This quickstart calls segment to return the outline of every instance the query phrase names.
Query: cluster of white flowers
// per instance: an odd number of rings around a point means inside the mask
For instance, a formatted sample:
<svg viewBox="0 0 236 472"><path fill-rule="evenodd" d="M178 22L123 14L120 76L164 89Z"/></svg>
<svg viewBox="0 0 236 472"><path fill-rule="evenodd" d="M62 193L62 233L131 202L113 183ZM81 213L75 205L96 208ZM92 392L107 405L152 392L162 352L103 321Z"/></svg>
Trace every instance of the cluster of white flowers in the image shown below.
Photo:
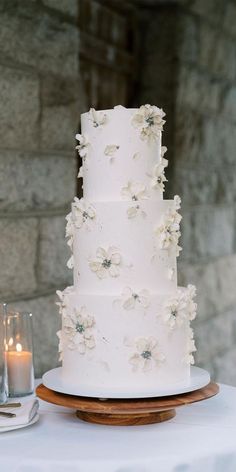
<svg viewBox="0 0 236 472"><path fill-rule="evenodd" d="M96 128L105 124L106 124L107 120L107 115L104 113L100 111L96 111L94 108L90 108L89 113L89 118L92 122L93 126Z"/></svg>
<svg viewBox="0 0 236 472"><path fill-rule="evenodd" d="M160 133L163 129L163 126L165 122L163 119L165 114L161 108L147 104L146 105L142 105L134 115L132 119L132 125L136 128L140 130L140 135L142 140L150 142L155 141L159 138Z"/></svg>
<svg viewBox="0 0 236 472"><path fill-rule="evenodd" d="M133 182L129 181L127 185L121 189L121 194L123 198L127 200L131 200L134 202L138 202L141 200L147 199L148 195L146 187L142 184L138 182ZM129 218L133 218L140 214L143 216L146 216L146 214L142 209L141 205L139 203L135 203L135 204L128 208L127 210L127 214Z"/></svg>
<svg viewBox="0 0 236 472"><path fill-rule="evenodd" d="M154 229L154 231L159 241L159 245L161 249L168 249L175 248L176 256L178 256L181 250L181 248L178 244L179 239L181 234L180 231L180 222L182 218L178 211L177 211L180 207L181 200L178 196L174 196L174 208L170 208L164 216L162 220L162 224Z"/></svg>
<svg viewBox="0 0 236 472"><path fill-rule="evenodd" d="M197 351L193 337L194 336L193 331L189 326L188 331L189 331L188 335L186 355L184 357L183 362L189 365L189 364L192 365L194 364L194 357L193 353Z"/></svg>
<svg viewBox="0 0 236 472"><path fill-rule="evenodd" d="M190 321L195 319L196 315L197 305L194 301L196 294L196 288L192 285L188 285L185 290L179 289L176 296L170 299L165 303L164 308L163 320L172 330L176 326L180 326L186 321Z"/></svg>
<svg viewBox="0 0 236 472"><path fill-rule="evenodd" d="M76 134L75 139L80 142L79 143L76 147L80 156L82 159L83 163L85 162L90 144L88 138L89 137L85 134Z"/></svg>
<svg viewBox="0 0 236 472"><path fill-rule="evenodd" d="M133 367L133 371L141 370L146 372L154 368L165 360L165 356L159 349L157 340L152 336L148 337L141 337L136 339L134 343L135 351L132 355L129 360ZM125 340L125 345L131 348L132 344L129 340Z"/></svg>
<svg viewBox="0 0 236 472"><path fill-rule="evenodd" d="M96 260L89 260L89 266L92 271L96 273L97 277L101 279L105 278L108 276L115 277L119 276L120 272L121 256L118 249L114 246L110 246L107 250L101 247L98 248L96 252Z"/></svg>
<svg viewBox="0 0 236 472"><path fill-rule="evenodd" d="M143 306L141 307L146 308L149 306L150 302L150 295L148 291L144 289L138 292L133 290L129 287L126 287L123 291L121 296L122 300L122 305L125 310L131 310L135 308L138 305Z"/></svg>
<svg viewBox="0 0 236 472"><path fill-rule="evenodd" d="M95 346L95 340L93 332L93 329L95 325L95 320L93 316L89 315L86 308L83 305L79 310L75 310L69 315L64 318L63 325L63 329L65 334L67 338L67 342L68 348L73 350L76 349L78 350L80 354L85 354L87 349L93 349Z"/></svg>

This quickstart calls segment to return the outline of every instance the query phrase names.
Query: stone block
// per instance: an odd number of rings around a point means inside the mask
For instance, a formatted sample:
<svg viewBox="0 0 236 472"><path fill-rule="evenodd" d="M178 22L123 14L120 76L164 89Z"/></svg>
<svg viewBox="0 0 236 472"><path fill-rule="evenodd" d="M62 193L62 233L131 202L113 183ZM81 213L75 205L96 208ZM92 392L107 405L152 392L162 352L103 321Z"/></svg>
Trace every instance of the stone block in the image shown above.
<svg viewBox="0 0 236 472"><path fill-rule="evenodd" d="M10 219L4 218L0 220L0 259L1 263L0 278L0 295L3 301L9 297L24 294L28 294L36 289L35 269L37 245L38 229L37 220L34 218L24 218Z"/></svg>
<svg viewBox="0 0 236 472"><path fill-rule="evenodd" d="M235 2L231 1L227 1L224 5L223 22L223 28L226 34L229 34L235 37L236 35L236 28L235 24L236 12L236 7Z"/></svg>
<svg viewBox="0 0 236 472"><path fill-rule="evenodd" d="M177 55L180 61L193 63L198 61L199 45L199 31L198 22L195 16L191 15L181 12L178 16L176 21L177 27Z"/></svg>
<svg viewBox="0 0 236 472"><path fill-rule="evenodd" d="M216 77L223 78L227 80L233 80L235 76L235 58L234 45L232 41L225 36L219 34L219 30L209 25L209 23L201 22L199 28L199 66L204 68L209 73Z"/></svg>
<svg viewBox="0 0 236 472"><path fill-rule="evenodd" d="M66 223L65 216L53 216L55 217L42 218L40 222L40 232L39 253L38 268L37 266L38 281L41 286L49 286L53 287L66 286L72 284L72 271L67 268L66 264L71 254L70 250L66 243L65 236L65 229Z"/></svg>
<svg viewBox="0 0 236 472"><path fill-rule="evenodd" d="M0 111L0 142L2 148L33 149L37 149L38 145L38 134L39 104L39 82L37 77L28 73L2 66L0 66L0 100L1 104Z"/></svg>
<svg viewBox="0 0 236 472"><path fill-rule="evenodd" d="M197 287L198 321L200 322L222 313L231 309L231 307L236 306L236 293L235 289L236 271L236 255L234 254L226 257L219 258L212 262L199 263L193 264L186 264L182 262L178 264L178 277L179 285L183 285L185 286L189 283L193 283Z"/></svg>
<svg viewBox="0 0 236 472"><path fill-rule="evenodd" d="M57 299L56 295L52 294L52 295L30 299L23 301L15 302L9 305L9 308L15 309L19 311L23 311L32 312L33 318L33 332L34 354L34 360L35 374L36 378L40 378L47 371L58 366L58 339L55 333L61 328L61 320L58 312L58 308L55 303Z"/></svg>
<svg viewBox="0 0 236 472"><path fill-rule="evenodd" d="M43 209L64 207L69 205L75 194L75 187L77 170L76 169L76 160L60 154L42 155L35 153L25 153L17 151L0 151L0 210L5 211L7 210L14 211L34 209L38 210Z"/></svg>
<svg viewBox="0 0 236 472"><path fill-rule="evenodd" d="M184 216L181 228L182 228L182 234L181 243L184 249L183 256L186 259L190 261L196 261L200 258L204 258L208 257L213 258L233 253L234 245L234 213L233 208L227 207L220 207L212 206L206 207L202 206L189 210L191 211L182 212Z"/></svg>
<svg viewBox="0 0 236 472"><path fill-rule="evenodd" d="M231 256L224 258L219 258L216 262L215 268L218 279L218 299L217 301L218 305L218 309L221 313L225 308L236 305L236 292L235 288L236 272L236 255L232 254Z"/></svg>
<svg viewBox="0 0 236 472"><path fill-rule="evenodd" d="M46 77L42 79L42 86L41 103L42 107L41 124L41 148L48 149L67 150L75 154L75 147L76 143L75 139L75 135L78 128L81 108L79 100L81 88L81 83L79 80L59 79L55 77Z"/></svg>
<svg viewBox="0 0 236 472"><path fill-rule="evenodd" d="M77 18L78 12L78 1L76 0L43 0L44 5L57 10L61 12L69 15L75 19Z"/></svg>
<svg viewBox="0 0 236 472"><path fill-rule="evenodd" d="M210 18L212 23L216 23L217 24L221 21L224 13L225 7L225 3L227 2L223 2L220 0L194 0L188 3L190 3L190 8L191 12L195 13L202 17L207 19Z"/></svg>
<svg viewBox="0 0 236 472"><path fill-rule="evenodd" d="M13 2L3 1L3 6L0 17L0 50L6 59L19 63L25 65L30 66L43 73L49 72L63 76L69 76L76 77L78 73L78 26L62 19L64 18L47 11L39 2Z"/></svg>
<svg viewBox="0 0 236 472"><path fill-rule="evenodd" d="M173 184L174 188L174 193L181 195L183 205L189 205L209 204L217 202L223 202L227 200L223 189L219 196L219 179L221 175L219 177L217 170L213 168L209 170L204 166L197 166L189 168L179 165L176 170ZM223 186L225 175L224 176L222 184ZM186 223L183 220L183 225Z"/></svg>
<svg viewBox="0 0 236 472"><path fill-rule="evenodd" d="M219 315L214 317L211 319L204 322L198 318L196 321L194 330L196 339L197 350L196 357L196 363L204 364L204 362L208 362L215 358L218 358L222 352L227 351L228 347L234 344L234 325L235 321L236 309L224 312Z"/></svg>
<svg viewBox="0 0 236 472"><path fill-rule="evenodd" d="M222 116L216 116L215 118L211 118L205 117L202 124L203 124L201 131L202 143L202 157L206 163L210 162L214 165L222 166L222 161L226 164L230 164L235 163L235 149L236 141L235 137L236 129L236 125L228 120L223 119Z"/></svg>
<svg viewBox="0 0 236 472"><path fill-rule="evenodd" d="M195 164L199 165L203 156L202 149L203 151L203 132L205 123L204 122L204 117L196 110L189 107L180 107L178 106L176 110L175 123L175 137L174 135L175 143L175 152L177 153L178 163L187 163L191 162L192 165Z"/></svg>
<svg viewBox="0 0 236 472"><path fill-rule="evenodd" d="M198 71L196 67L181 65L178 77L177 92L177 106L179 110L182 110L186 105L192 109L196 109L204 115L207 111L218 112L221 101L221 87L219 81L213 79L207 74ZM199 111L199 103L202 105Z"/></svg>
<svg viewBox="0 0 236 472"><path fill-rule="evenodd" d="M228 86L230 87L225 87L224 94L222 94L222 112L226 115L228 120L229 119L235 122L236 122L236 87L234 86Z"/></svg>

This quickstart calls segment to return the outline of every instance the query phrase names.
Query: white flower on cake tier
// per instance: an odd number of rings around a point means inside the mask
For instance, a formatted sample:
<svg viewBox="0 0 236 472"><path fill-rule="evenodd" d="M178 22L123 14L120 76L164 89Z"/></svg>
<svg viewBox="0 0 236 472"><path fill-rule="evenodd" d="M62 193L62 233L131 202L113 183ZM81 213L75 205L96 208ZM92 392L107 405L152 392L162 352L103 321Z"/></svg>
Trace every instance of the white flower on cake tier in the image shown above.
<svg viewBox="0 0 236 472"><path fill-rule="evenodd" d="M172 329L176 326L181 326L187 319L187 321L195 319L196 315L197 305L193 300L196 295L196 288L192 285L188 285L185 290L178 290L176 296L168 300L164 306L164 312L163 319L166 324Z"/></svg>
<svg viewBox="0 0 236 472"><path fill-rule="evenodd" d="M137 202L148 198L148 194L145 185L139 182L133 182L129 181L127 185L121 189L121 194L124 199L128 200L132 200L133 202ZM141 205L139 203L135 203L137 204L133 205L127 209L127 214L129 218L133 218L140 214L143 216L146 216L146 214L142 209Z"/></svg>
<svg viewBox="0 0 236 472"><path fill-rule="evenodd" d="M111 145L107 145L105 148L104 153L107 157L108 155L109 160L112 161L114 157L116 152L117 152L120 146L113 144Z"/></svg>
<svg viewBox="0 0 236 472"><path fill-rule="evenodd" d="M57 290L56 293L60 301L55 303L57 304L55 305L59 306L59 314L63 316L63 318L66 314L66 310L65 297L64 291Z"/></svg>
<svg viewBox="0 0 236 472"><path fill-rule="evenodd" d="M90 144L88 140L88 136L85 134L76 134L75 138L79 141L79 143L76 147L75 149L77 149L79 154L83 161L84 162L87 156L88 151Z"/></svg>
<svg viewBox="0 0 236 472"><path fill-rule="evenodd" d="M192 365L195 363L193 353L197 351L194 339L193 337L194 337L193 331L190 327L188 328L189 332L189 337L188 335L186 354L184 357L183 362L189 365L189 364Z"/></svg>
<svg viewBox="0 0 236 472"><path fill-rule="evenodd" d="M73 253L67 262L67 266L69 269L73 269L74 267L74 258Z"/></svg>
<svg viewBox="0 0 236 472"><path fill-rule="evenodd" d="M148 291L144 289L138 292L133 290L129 287L127 287L123 290L122 295L122 305L125 310L130 310L134 309L137 305L141 305L143 308L147 308L149 306L150 302L150 295Z"/></svg>
<svg viewBox="0 0 236 472"><path fill-rule="evenodd" d="M80 228L84 226L89 229L89 223L95 219L96 214L95 210L92 205L87 202L84 198L79 199L75 196L73 204L73 221L74 225L76 228Z"/></svg>
<svg viewBox="0 0 236 472"><path fill-rule="evenodd" d="M117 248L112 246L106 250L100 246L96 252L96 260L89 260L89 266L92 271L95 272L98 278L102 279L108 276L115 277L119 276L120 272L121 256Z"/></svg>
<svg viewBox="0 0 236 472"><path fill-rule="evenodd" d="M162 159L167 151L167 147L165 146L161 146L161 157Z"/></svg>
<svg viewBox="0 0 236 472"><path fill-rule="evenodd" d="M95 320L93 316L89 315L85 307L83 306L78 310L74 310L74 312L69 315L64 319L63 328L68 340L68 348L73 350L76 349L82 354L85 354L86 351L95 348L95 339L93 333L93 329L95 325Z"/></svg>
<svg viewBox="0 0 236 472"><path fill-rule="evenodd" d="M149 141L147 142L155 141L159 138L159 134L162 130L165 122L162 117L166 116L162 109L159 109L158 107L147 104L146 105L142 105L134 115L132 119L132 125L140 130L141 134L140 135L142 140Z"/></svg>
<svg viewBox="0 0 236 472"><path fill-rule="evenodd" d="M168 181L165 176L164 170L167 165L168 165L168 161L167 160L163 158L160 163L155 165L152 172L150 184L153 189L158 189L162 192L164 192L165 188L165 184L164 183Z"/></svg>
<svg viewBox="0 0 236 472"><path fill-rule="evenodd" d="M65 218L67 222L66 225L66 234L67 242L68 246L72 249L73 245L73 235L74 227L72 217L72 212L70 212Z"/></svg>
<svg viewBox="0 0 236 472"><path fill-rule="evenodd" d="M159 349L157 340L151 336L149 337L141 337L135 340L135 348L136 350L134 354L130 357L129 361L132 365L134 371L141 370L146 372L154 368L165 360L165 356L163 354Z"/></svg>
<svg viewBox="0 0 236 472"><path fill-rule="evenodd" d="M103 125L107 122L107 115L104 113L100 111L96 111L94 108L90 108L89 113L89 118L92 122L93 126L96 128Z"/></svg>
<svg viewBox="0 0 236 472"><path fill-rule="evenodd" d="M170 208L164 216L162 220L162 224L154 229L154 231L158 238L159 242L159 247L162 249L168 249L175 248L176 252L176 256L178 256L182 248L178 244L179 239L181 235L180 230L180 222L182 218L180 214L176 210L180 208L180 198L176 196L174 199L174 208Z"/></svg>

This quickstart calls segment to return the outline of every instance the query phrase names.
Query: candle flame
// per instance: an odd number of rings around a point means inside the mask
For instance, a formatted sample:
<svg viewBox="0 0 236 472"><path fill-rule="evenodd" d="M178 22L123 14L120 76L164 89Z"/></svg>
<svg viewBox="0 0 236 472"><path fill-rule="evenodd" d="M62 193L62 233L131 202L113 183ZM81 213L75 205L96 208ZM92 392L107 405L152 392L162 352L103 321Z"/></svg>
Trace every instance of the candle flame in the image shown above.
<svg viewBox="0 0 236 472"><path fill-rule="evenodd" d="M22 350L22 345L19 343L17 343L16 346L16 350L17 352L21 352Z"/></svg>
<svg viewBox="0 0 236 472"><path fill-rule="evenodd" d="M13 341L14 343L12 336L9 340L8 345L9 346L11 347L13 345Z"/></svg>

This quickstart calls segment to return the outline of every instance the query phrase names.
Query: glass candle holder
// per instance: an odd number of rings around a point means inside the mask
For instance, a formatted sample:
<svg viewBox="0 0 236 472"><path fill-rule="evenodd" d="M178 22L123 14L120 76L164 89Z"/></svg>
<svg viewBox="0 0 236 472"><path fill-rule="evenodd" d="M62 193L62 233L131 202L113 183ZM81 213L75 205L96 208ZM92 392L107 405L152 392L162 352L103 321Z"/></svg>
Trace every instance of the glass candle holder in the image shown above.
<svg viewBox="0 0 236 472"><path fill-rule="evenodd" d="M5 354L6 332L6 310L5 305L1 305L3 306L0 306L0 404L4 404L7 400L7 377L6 358Z"/></svg>
<svg viewBox="0 0 236 472"><path fill-rule="evenodd" d="M7 314L6 321L6 353L7 369L9 396L12 397L25 396L32 393L34 389L33 349L32 334L32 313L11 312Z"/></svg>

